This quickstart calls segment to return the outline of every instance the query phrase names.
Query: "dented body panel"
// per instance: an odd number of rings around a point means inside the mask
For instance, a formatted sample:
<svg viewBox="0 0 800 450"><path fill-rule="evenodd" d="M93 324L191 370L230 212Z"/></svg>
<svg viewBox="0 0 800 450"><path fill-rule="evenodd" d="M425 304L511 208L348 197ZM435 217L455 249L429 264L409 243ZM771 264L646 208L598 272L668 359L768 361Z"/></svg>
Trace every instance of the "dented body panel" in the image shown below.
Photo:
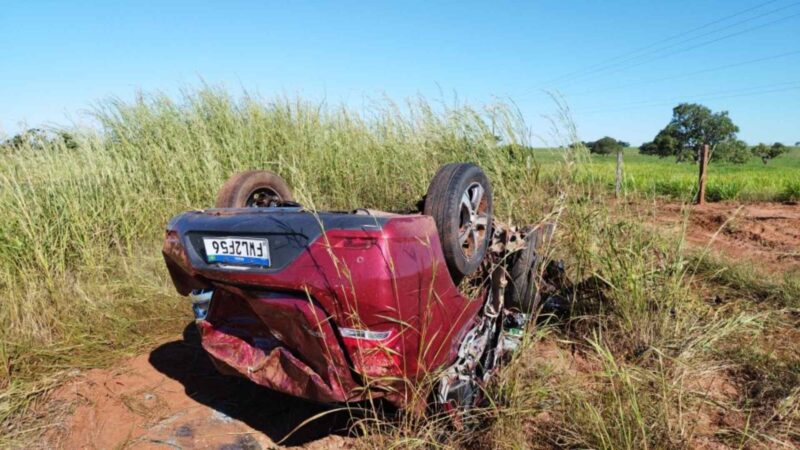
<svg viewBox="0 0 800 450"><path fill-rule="evenodd" d="M214 289L208 316L197 322L204 348L222 371L247 377L258 384L292 395L323 402L342 402L382 397L402 407L409 399L409 388L425 374L454 362L461 340L473 326L487 292L481 292L478 299L466 299L455 286L447 270L433 219L428 216L360 213L310 213L297 208L247 208L188 212L175 217L169 224L162 252L177 290L184 295L195 289ZM215 236L231 236L268 239L272 258L271 267L235 266L207 262L201 239Z"/></svg>

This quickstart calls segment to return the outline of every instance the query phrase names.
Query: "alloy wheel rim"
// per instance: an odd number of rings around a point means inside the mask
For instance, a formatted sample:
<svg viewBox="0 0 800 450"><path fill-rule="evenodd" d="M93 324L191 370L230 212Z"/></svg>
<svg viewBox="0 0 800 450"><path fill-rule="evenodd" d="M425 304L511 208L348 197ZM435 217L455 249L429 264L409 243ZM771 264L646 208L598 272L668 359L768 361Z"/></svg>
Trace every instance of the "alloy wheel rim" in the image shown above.
<svg viewBox="0 0 800 450"><path fill-rule="evenodd" d="M458 241L464 256L470 259L476 254L485 241L485 237L488 229L488 201L486 196L484 187L478 182L473 182L466 188L461 197L459 207L459 228Z"/></svg>

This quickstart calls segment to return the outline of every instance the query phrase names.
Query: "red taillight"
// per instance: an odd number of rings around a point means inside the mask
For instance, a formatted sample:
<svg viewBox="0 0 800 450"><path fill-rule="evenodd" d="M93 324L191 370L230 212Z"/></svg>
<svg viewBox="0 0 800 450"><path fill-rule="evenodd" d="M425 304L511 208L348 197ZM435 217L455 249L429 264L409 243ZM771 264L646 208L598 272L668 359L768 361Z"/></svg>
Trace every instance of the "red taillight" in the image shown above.
<svg viewBox="0 0 800 450"><path fill-rule="evenodd" d="M353 361L356 371L364 376L377 378L390 376L395 377L402 376L400 352L395 348L398 341L397 335L392 336L392 331L374 331L343 328L340 329L345 346Z"/></svg>
<svg viewBox="0 0 800 450"><path fill-rule="evenodd" d="M339 237L341 238L331 240L332 246L336 248L361 249L367 249L372 247L377 242L375 238L367 237Z"/></svg>

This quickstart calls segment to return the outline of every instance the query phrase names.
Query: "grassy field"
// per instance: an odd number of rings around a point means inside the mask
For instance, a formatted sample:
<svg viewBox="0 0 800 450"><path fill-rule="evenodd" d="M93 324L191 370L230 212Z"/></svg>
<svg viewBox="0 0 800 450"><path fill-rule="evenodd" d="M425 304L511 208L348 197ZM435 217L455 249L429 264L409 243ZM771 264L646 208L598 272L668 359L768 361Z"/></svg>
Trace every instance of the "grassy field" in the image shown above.
<svg viewBox="0 0 800 450"><path fill-rule="evenodd" d="M719 163L715 162L710 165L707 186L707 199L711 201L731 200L746 201L800 201L800 148L794 146L788 152L765 165L759 158L753 158L745 164ZM696 193L698 173L697 165L688 163L677 164L674 158L662 158L646 155L640 155L637 148L630 148L625 151L624 159L625 175L623 187L628 193L653 197L663 197L690 202ZM587 180L601 184L613 191L615 173L616 157L612 155L605 156L593 155L583 168ZM559 164L562 158L559 150L539 149L536 153L536 159L544 165Z"/></svg>
<svg viewBox="0 0 800 450"><path fill-rule="evenodd" d="M767 338L795 328L800 288L797 280L766 277L707 258L686 257L681 240L652 235L626 206L604 206L613 173L613 158L589 158L580 152L537 151L522 160L498 151L495 136L525 145L528 131L515 110L495 105L485 109L433 107L423 100L400 106L385 102L364 113L290 99L232 99L223 92L209 89L189 92L179 99L147 95L132 104L108 100L95 112L102 131L76 133L77 146L25 147L0 155L0 385L0 446L23 446L47 428L46 393L71 370L106 366L127 355L147 350L164 337L177 335L190 319L186 303L173 291L160 257L160 241L167 219L180 211L212 205L216 190L233 171L267 168L285 176L300 202L310 207L408 209L420 198L437 166L450 161L475 161L487 171L495 190L497 216L520 223L536 222L553 210L563 211L556 252L566 259L571 277L583 281L575 317L537 330L520 358L505 371L493 393L497 403L486 412L487 424L477 433L446 433L439 422L408 418L366 426L364 445L391 448L460 447L507 448L560 446L606 448L683 448L694 445L699 435L735 446L797 443L800 405L798 338L784 343L791 351L775 352L775 342ZM712 166L709 192L722 198L777 199L795 188L799 157L796 150L765 167L759 162L743 166ZM664 194L683 200L690 196L695 167L628 153L625 189L630 196ZM577 374L531 360L546 341L578 352L596 371ZM733 399L713 398L687 381L702 376L723 377L738 391ZM694 417L710 410L726 412L736 420L705 435L690 425ZM709 300L709 292L724 293L727 300L722 307Z"/></svg>

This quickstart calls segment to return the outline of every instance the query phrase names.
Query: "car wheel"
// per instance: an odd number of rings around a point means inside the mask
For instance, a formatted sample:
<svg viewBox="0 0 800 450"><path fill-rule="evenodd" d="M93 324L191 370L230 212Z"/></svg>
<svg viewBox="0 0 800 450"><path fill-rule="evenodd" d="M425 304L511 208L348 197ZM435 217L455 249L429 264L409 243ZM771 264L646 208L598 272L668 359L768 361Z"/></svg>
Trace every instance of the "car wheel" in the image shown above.
<svg viewBox="0 0 800 450"><path fill-rule="evenodd" d="M423 213L432 216L436 224L445 260L451 275L456 283L479 268L485 254L491 237L492 211L492 191L488 178L477 165L465 163L452 163L441 167L430 183L425 199Z"/></svg>
<svg viewBox="0 0 800 450"><path fill-rule="evenodd" d="M530 314L538 310L540 299L539 279L543 269L542 265L545 261L545 253L553 232L553 224L546 224L535 229L525 237L525 247L516 253L510 265L509 276L509 281L505 292L507 305L518 308L525 313Z"/></svg>
<svg viewBox="0 0 800 450"><path fill-rule="evenodd" d="M236 173L227 180L219 191L216 200L216 207L223 208L264 207L275 206L280 203L293 201L291 190L286 182L279 176L272 172L264 170L253 170Z"/></svg>

